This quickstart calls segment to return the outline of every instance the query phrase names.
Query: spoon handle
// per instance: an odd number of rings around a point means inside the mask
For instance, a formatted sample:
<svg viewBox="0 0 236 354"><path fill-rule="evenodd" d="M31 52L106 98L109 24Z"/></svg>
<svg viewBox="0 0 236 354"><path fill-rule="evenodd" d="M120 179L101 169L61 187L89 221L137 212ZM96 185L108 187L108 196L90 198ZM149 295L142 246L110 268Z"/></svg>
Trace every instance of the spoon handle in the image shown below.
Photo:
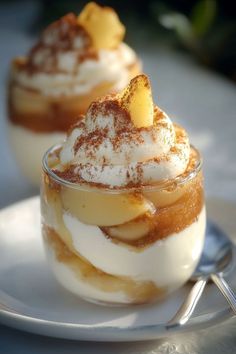
<svg viewBox="0 0 236 354"><path fill-rule="evenodd" d="M228 284L220 274L211 274L211 278L214 282L225 297L228 302L234 313L235 315L236 313L236 296L233 291Z"/></svg>
<svg viewBox="0 0 236 354"><path fill-rule="evenodd" d="M167 323L166 328L168 329L176 327L183 325L188 321L192 314L202 294L208 279L206 278L200 278L194 285L190 291L188 295L179 309L172 319Z"/></svg>

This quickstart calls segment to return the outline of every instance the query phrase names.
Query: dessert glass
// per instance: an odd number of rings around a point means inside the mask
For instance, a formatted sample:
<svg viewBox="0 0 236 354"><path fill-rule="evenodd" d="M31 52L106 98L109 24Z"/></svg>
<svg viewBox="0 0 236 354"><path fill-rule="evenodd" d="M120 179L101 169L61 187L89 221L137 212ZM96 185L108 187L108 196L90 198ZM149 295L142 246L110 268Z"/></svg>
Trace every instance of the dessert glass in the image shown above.
<svg viewBox="0 0 236 354"><path fill-rule="evenodd" d="M79 116L85 113L90 103L98 97L113 92L119 91L127 85L131 78L138 74L141 69L141 64L134 51L122 41L125 33L125 29L114 10L107 7L101 7L93 3L88 3L78 16L72 13L66 15L46 28L36 44L25 57L16 57L11 64L8 86L8 123L9 141L17 162L23 173L33 184L39 185L41 173L41 161L44 153L50 146L63 141L70 126L77 122Z"/></svg>
<svg viewBox="0 0 236 354"><path fill-rule="evenodd" d="M48 260L57 279L64 287L87 301L109 305L142 304L150 303L166 296L174 290L182 286L191 276L199 260L203 248L206 218L205 213L202 168L202 162L199 152L191 146L191 162L184 174L171 180L150 186L145 186L110 189L85 183L74 183L60 177L52 171L58 160L60 146L56 146L46 153L43 160L43 172L41 196L42 230L44 243Z"/></svg>

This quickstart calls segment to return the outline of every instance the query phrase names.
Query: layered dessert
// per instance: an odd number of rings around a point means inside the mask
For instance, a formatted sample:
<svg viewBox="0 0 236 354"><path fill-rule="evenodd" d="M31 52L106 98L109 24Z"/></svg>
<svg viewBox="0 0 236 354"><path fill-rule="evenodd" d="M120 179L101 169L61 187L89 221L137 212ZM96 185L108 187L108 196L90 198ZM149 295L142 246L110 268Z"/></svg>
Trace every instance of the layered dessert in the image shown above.
<svg viewBox="0 0 236 354"><path fill-rule="evenodd" d="M130 79L140 72L140 63L134 51L123 41L125 29L114 10L108 7L101 7L93 3L88 3L78 16L72 13L68 14L50 25L42 34L39 40L26 57L19 57L14 59L11 66L8 93L8 109L10 141L18 162L25 175L35 184L39 184L41 172L41 160L44 153L49 147L65 138L65 134L69 127L77 121L79 116L85 113L90 103L98 97L108 93L120 91L129 83Z"/></svg>
<svg viewBox="0 0 236 354"><path fill-rule="evenodd" d="M118 94L108 95L92 103L83 119L71 128L65 141L61 146L53 148L45 155L43 164L42 203L42 231L48 259L56 277L63 286L72 292L89 301L108 304L139 304L148 303L164 297L175 289L183 285L190 277L200 257L204 241L205 219L203 180L201 168L201 159L197 150L190 146L187 132L180 126L173 123L166 113L153 103L150 83L146 75L140 75L132 79L128 87Z"/></svg>

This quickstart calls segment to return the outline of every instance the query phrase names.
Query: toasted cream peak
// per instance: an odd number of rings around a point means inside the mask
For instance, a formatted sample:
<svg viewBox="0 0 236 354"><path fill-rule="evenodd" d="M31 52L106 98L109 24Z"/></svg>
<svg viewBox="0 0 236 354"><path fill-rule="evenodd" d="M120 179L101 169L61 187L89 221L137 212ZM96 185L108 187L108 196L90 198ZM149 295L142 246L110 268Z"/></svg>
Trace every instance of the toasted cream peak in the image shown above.
<svg viewBox="0 0 236 354"><path fill-rule="evenodd" d="M152 184L161 180L173 178L185 172L188 165L190 154L190 148L188 136L184 129L174 125L166 114L158 106L153 107L150 85L146 76L140 75L131 81L127 89L121 94L107 96L92 103L89 108L83 120L70 132L67 140L62 147L58 168L61 178L65 170L64 178L79 182L84 181L91 183L97 183L111 187L123 187L129 185Z"/></svg>

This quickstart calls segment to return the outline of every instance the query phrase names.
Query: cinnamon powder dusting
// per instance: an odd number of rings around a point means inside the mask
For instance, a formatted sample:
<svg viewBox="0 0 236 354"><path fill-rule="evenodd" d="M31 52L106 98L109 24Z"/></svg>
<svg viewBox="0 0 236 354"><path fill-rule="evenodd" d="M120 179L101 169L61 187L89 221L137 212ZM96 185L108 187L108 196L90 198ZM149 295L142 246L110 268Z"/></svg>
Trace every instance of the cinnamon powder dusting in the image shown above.
<svg viewBox="0 0 236 354"><path fill-rule="evenodd" d="M38 43L30 50L27 61L24 68L28 73L33 74L37 72L44 72L48 73L63 72L58 66L57 59L57 52L77 51L77 62L79 63L87 59L92 59L96 60L98 58L97 53L92 46L92 41L89 35L83 27L79 25L76 15L72 13L69 13L47 27L44 31ZM81 48L75 48L75 39L80 37L82 44ZM43 52L46 57L38 63L35 57Z"/></svg>

